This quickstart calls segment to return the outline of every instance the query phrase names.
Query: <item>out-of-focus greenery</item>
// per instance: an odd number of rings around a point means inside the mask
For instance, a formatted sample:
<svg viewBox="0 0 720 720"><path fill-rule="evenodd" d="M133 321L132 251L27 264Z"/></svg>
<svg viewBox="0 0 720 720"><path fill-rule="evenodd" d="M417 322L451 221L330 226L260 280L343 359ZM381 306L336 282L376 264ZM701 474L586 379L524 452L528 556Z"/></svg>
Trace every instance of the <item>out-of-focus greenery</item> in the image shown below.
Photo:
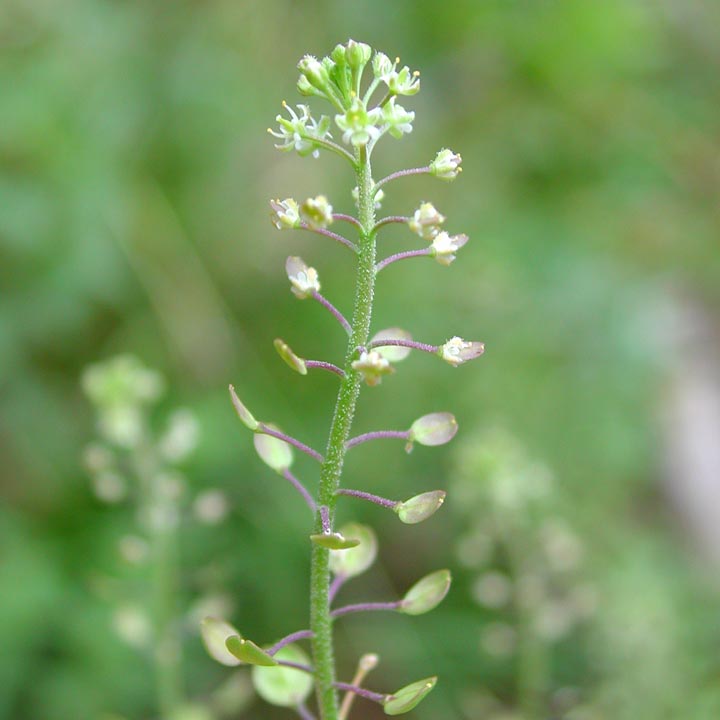
<svg viewBox="0 0 720 720"><path fill-rule="evenodd" d="M422 71L422 92L406 104L418 112L413 135L378 148L375 175L426 163L444 145L463 153L464 175L451 187L424 177L389 185L384 212L408 213L424 198L448 216L447 228L472 238L450 269L419 261L394 265L379 279L376 329L399 324L419 339L440 343L455 333L486 341L486 356L456 371L427 356L414 356L362 399L356 429L401 428L425 412L451 410L457 414L464 449L502 427L555 477L555 512L582 538L585 571L598 596L593 620L551 647L546 692L554 717L650 720L720 716L720 600L708 579L716 569L695 563L657 487L663 446L656 420L666 376L668 307L683 296L720 315L718 139L720 135L720 8L711 2L540 2L395 0L388 2L240 0L4 0L0 6L0 464L0 719L152 718L154 702L147 664L112 631L110 604L95 590L117 564L117 545L133 518L94 499L79 458L94 433L92 411L79 389L84 366L124 351L163 371L169 390L168 404L191 407L201 427L201 443L186 468L193 490L222 487L233 505L225 525L187 533L181 547L188 566L218 576L235 601L230 621L262 643L307 626L307 513L291 489L263 466L228 403L226 385L233 381L254 413L322 448L337 385L331 376L294 376L274 353L272 338L282 337L304 356L339 361L344 339L323 308L293 300L283 270L285 255L298 254L318 267L326 296L346 311L352 266L343 250L311 237L277 234L267 221L268 198L328 194L336 210L352 212L350 174L331 158L303 159L275 152L265 133L283 98L294 101L295 63L306 52L322 55L348 36L369 43ZM383 659L375 681L385 691L436 672L442 681L413 716L479 719L502 707L510 713L518 698L514 658L489 655L479 640L493 616L475 602L472 571L457 561L458 542L468 530L468 507L453 506L452 493L441 513L419 527L402 526L392 514L344 501L341 513L378 528L381 565L346 591L349 601L395 597L435 567L454 566L455 586L445 603L425 618L352 617L338 625L339 667L347 677L360 652L377 651ZM377 443L350 454L346 482L399 498L454 483L463 452L419 447L408 459L399 444ZM191 694L201 699L230 675L207 657L189 623L184 671ZM407 230L393 229L381 242L388 250L406 246ZM259 704L243 717L287 717ZM298 474L311 482L314 465L299 459ZM188 574L185 595L199 583Z"/></svg>

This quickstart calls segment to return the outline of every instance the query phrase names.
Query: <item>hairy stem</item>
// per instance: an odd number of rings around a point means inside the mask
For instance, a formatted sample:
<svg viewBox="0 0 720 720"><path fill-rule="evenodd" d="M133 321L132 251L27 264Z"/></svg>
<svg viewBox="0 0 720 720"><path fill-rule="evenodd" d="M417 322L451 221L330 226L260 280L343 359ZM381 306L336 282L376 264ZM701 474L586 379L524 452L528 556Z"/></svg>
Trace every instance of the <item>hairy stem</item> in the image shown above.
<svg viewBox="0 0 720 720"><path fill-rule="evenodd" d="M357 346L366 346L368 341L374 293L376 247L374 227L375 219L373 196L373 183L369 158L363 147L357 153L356 169L359 194L359 220L361 227L359 240L355 302L350 335L345 358L344 376L341 382L330 430L325 459L321 466L318 505L327 507L330 523L333 522L337 498L336 491L339 486L349 435L360 389L361 377L351 366ZM336 679L329 597L330 589L329 550L313 544L311 566L311 590L310 627L314 634L313 647L317 699L321 720L338 720L338 701L335 683ZM315 533L322 532L322 517L316 512Z"/></svg>

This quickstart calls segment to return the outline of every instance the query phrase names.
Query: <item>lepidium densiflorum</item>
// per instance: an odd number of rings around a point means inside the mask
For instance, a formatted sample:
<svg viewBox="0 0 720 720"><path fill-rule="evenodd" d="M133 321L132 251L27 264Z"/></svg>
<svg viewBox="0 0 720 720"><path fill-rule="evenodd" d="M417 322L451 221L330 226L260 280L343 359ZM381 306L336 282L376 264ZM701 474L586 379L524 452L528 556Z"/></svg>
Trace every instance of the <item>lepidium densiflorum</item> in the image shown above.
<svg viewBox="0 0 720 720"><path fill-rule="evenodd" d="M357 179L352 193L358 215L334 212L337 199L322 194L299 201L291 197L270 202L272 224L279 230L303 230L345 246L357 269L353 314L347 318L323 293L319 272L299 256L288 257L286 269L291 291L298 299L315 301L331 313L348 338L342 365L299 356L284 339L275 339L275 347L283 360L301 376L317 369L331 372L339 378L339 390L325 451L319 452L273 425L256 420L231 386L231 400L242 423L255 434L255 446L262 460L296 488L315 519L310 533L311 567L310 627L294 631L277 642L263 647L245 638L223 619L207 618L203 624L203 636L212 656L228 665L251 664L256 691L268 702L291 708L303 719L347 720L356 697L381 704L387 715L403 714L416 706L434 687L437 677L428 677L389 693L366 689L364 679L380 660L372 653L360 657L355 675L346 681L337 677L333 649L333 623L350 612L393 611L414 615L428 612L442 601L451 585L449 570L432 571L410 588L401 599L336 606L335 599L345 583L365 571L374 561L378 544L373 529L356 523L335 527L335 506L340 497L360 499L395 512L403 523L418 523L432 516L442 505L446 495L443 489L425 489L409 499L386 498L360 489L340 487L345 454L353 448L378 439L400 439L409 453L415 445L434 446L448 443L457 432L457 422L451 412L433 411L411 422L405 429L374 430L350 436L361 385L376 387L414 350L431 353L455 368L483 354L484 344L454 335L437 344L415 341L409 331L393 327L370 333L376 275L400 260L431 258L448 267L468 240L465 234L452 234L445 229L446 218L430 202L422 201L406 215L377 217L388 183L412 175L427 175L450 181L461 172L461 155L443 147L426 165L397 171L375 182L370 163L379 142L387 135L398 140L412 132L415 114L401 103L420 90L419 73L352 39L321 60L308 55L300 60L298 89L301 95L328 103L327 115L316 115L308 104L287 105L277 117L277 128L269 131L280 150L317 157L325 152L335 154L351 165ZM378 231L391 224L405 225L421 244L417 249L377 256ZM319 465L319 483L299 479L292 471L295 450L308 454ZM296 644L303 639L311 642L309 655ZM335 229L341 224L352 231L351 237ZM315 710L307 705L314 688Z"/></svg>

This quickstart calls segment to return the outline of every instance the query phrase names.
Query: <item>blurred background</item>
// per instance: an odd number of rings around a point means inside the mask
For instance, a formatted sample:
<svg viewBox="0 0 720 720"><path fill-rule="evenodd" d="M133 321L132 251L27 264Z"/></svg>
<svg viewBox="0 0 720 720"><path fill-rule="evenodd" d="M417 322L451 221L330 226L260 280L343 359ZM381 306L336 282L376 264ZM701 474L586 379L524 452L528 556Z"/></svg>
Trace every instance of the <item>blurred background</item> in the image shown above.
<svg viewBox="0 0 720 720"><path fill-rule="evenodd" d="M438 486L450 490L445 508L424 525L406 527L381 509L343 501L341 517L371 523L380 538L379 563L342 593L347 602L396 598L417 578L439 567L451 567L456 581L446 603L424 618L355 616L338 625L338 668L348 678L360 653L375 650L383 660L367 684L384 692L437 672L439 687L411 716L420 718L613 720L720 717L720 269L720 75L719 6L709 2L574 2L183 0L2 0L0 21L0 719L17 720L156 719L137 506L123 498L132 474L98 481L97 413L79 383L85 367L127 353L164 377L165 395L146 414L158 437L178 407L190 411L198 447L178 458L180 575L174 599L182 620L186 717L282 718L292 714L252 699L244 671L222 667L206 656L197 634L198 617L216 610L257 642L270 642L307 624L308 516L290 487L261 463L227 399L231 381L253 412L322 449L337 384L331 375L296 376L278 359L271 342L281 336L302 356L340 362L344 337L322 307L293 299L283 268L286 255L300 255L318 269L326 296L349 314L352 266L344 249L307 234L277 233L268 222L268 199L327 194L336 211L353 212L351 175L338 160L279 154L266 134L284 99L295 103L296 61L307 52L322 56L349 37L368 43L422 72L422 92L402 104L417 111L413 135L380 143L375 174L426 164L442 146L463 153L464 173L453 185L418 176L389 185L383 214L408 214L427 199L448 217L447 230L471 237L450 269L419 260L391 267L379 279L374 329L399 325L421 340L437 344L456 334L486 342L486 356L455 371L429 356L413 354L382 386L362 393L355 429L405 428L422 413L451 409L461 426L453 445L406 454L393 442L362 446L348 458L346 484L400 499ZM382 252L410 246L409 232L398 226L381 239ZM315 467L300 457L296 473L312 486ZM380 717L373 705L357 703L357 717Z"/></svg>

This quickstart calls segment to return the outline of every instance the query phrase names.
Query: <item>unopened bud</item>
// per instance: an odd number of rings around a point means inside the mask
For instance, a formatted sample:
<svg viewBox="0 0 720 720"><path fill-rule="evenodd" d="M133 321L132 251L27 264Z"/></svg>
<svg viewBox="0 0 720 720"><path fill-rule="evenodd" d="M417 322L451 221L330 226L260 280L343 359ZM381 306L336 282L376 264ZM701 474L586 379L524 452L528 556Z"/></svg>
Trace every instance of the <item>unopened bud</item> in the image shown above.
<svg viewBox="0 0 720 720"><path fill-rule="evenodd" d="M436 159L430 165L430 172L440 179L447 180L453 180L461 171L460 165L462 161L461 156L448 149L443 149L437 153Z"/></svg>

